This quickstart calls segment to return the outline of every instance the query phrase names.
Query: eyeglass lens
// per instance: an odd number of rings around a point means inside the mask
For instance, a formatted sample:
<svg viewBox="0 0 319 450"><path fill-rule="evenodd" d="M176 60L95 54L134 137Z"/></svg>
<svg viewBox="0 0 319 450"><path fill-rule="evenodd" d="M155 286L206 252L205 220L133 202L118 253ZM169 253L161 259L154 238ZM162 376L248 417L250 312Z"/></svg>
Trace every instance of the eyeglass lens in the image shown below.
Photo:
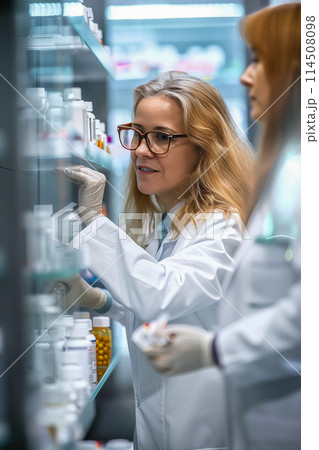
<svg viewBox="0 0 319 450"><path fill-rule="evenodd" d="M169 137L167 134L160 132L149 132L146 137L149 146L151 150L155 153L161 153L166 152L169 146ZM140 136L138 132L132 129L125 129L120 131L120 138L123 146L130 150L136 150L140 144L141 140Z"/></svg>

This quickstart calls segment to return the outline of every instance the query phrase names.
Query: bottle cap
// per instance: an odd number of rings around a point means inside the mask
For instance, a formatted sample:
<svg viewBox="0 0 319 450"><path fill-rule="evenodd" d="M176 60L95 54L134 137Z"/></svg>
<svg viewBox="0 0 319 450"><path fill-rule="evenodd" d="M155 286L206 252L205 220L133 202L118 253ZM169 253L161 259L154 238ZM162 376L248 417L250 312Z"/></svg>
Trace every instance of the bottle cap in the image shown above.
<svg viewBox="0 0 319 450"><path fill-rule="evenodd" d="M100 121L99 119L95 119L94 122L96 132L99 131L100 131Z"/></svg>
<svg viewBox="0 0 319 450"><path fill-rule="evenodd" d="M110 318L105 316L96 316L98 317L93 317L93 327L109 327L110 325Z"/></svg>
<svg viewBox="0 0 319 450"><path fill-rule="evenodd" d="M105 123L104 122L100 122L100 128L103 133L105 133Z"/></svg>
<svg viewBox="0 0 319 450"><path fill-rule="evenodd" d="M65 315L61 318L61 322L64 327L73 327L74 320L72 315Z"/></svg>
<svg viewBox="0 0 319 450"><path fill-rule="evenodd" d="M88 17L89 18L93 20L94 17L92 8L91 7L87 7L87 11Z"/></svg>
<svg viewBox="0 0 319 450"><path fill-rule="evenodd" d="M67 100L82 100L82 93L81 88L77 87L72 87L74 88L65 88L64 91L64 99Z"/></svg>
<svg viewBox="0 0 319 450"><path fill-rule="evenodd" d="M57 326L59 327L53 327L48 330L48 332L50 336L53 340L64 339L66 334L66 328L62 326Z"/></svg>
<svg viewBox="0 0 319 450"><path fill-rule="evenodd" d="M92 102L88 101L85 101L86 110L89 112L92 112L93 110L93 106Z"/></svg>
<svg viewBox="0 0 319 450"><path fill-rule="evenodd" d="M73 313L73 318L76 319L90 319L90 313L88 312L82 311L78 311Z"/></svg>
<svg viewBox="0 0 319 450"><path fill-rule="evenodd" d="M46 98L46 93L45 88L39 87L32 87L26 89L26 96L28 99L36 97Z"/></svg>
<svg viewBox="0 0 319 450"><path fill-rule="evenodd" d="M90 319L74 319L74 325L83 323L84 325L85 323L88 329L88 331L92 330L92 320Z"/></svg>
<svg viewBox="0 0 319 450"><path fill-rule="evenodd" d="M61 94L57 92L50 92L49 91L48 96L49 107L63 107L63 98Z"/></svg>

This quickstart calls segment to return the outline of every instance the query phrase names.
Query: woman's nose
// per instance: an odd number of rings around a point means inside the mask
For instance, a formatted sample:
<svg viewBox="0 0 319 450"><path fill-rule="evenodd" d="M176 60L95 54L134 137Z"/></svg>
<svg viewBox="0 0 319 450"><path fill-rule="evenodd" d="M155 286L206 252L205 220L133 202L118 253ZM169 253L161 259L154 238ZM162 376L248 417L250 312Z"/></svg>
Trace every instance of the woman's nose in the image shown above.
<svg viewBox="0 0 319 450"><path fill-rule="evenodd" d="M149 150L145 137L140 143L140 144L136 150L135 151L136 156L139 157L152 157L155 155Z"/></svg>
<svg viewBox="0 0 319 450"><path fill-rule="evenodd" d="M253 82L252 65L250 64L245 70L240 77L240 81L245 87L249 87L251 86Z"/></svg>

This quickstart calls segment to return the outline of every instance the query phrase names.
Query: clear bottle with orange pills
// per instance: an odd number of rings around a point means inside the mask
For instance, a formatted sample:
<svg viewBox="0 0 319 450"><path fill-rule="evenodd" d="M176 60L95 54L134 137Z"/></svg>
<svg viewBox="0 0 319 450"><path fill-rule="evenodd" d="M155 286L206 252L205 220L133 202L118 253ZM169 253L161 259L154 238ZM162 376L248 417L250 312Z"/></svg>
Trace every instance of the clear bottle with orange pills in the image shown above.
<svg viewBox="0 0 319 450"><path fill-rule="evenodd" d="M109 365L111 360L112 350L112 341L110 325L110 318L103 316L99 316L97 317L93 317L93 328L91 332L96 338L96 346L97 368L97 382L99 382L103 376Z"/></svg>

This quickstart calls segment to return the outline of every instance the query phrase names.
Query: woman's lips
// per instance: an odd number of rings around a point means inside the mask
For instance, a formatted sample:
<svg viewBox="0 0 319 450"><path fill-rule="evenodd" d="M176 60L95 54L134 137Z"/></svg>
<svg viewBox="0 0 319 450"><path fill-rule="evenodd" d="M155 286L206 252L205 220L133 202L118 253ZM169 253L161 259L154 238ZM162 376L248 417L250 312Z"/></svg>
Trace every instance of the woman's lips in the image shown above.
<svg viewBox="0 0 319 450"><path fill-rule="evenodd" d="M141 175L148 175L153 174L158 172L157 170L150 168L152 167L144 166L138 166L137 168L137 172Z"/></svg>

